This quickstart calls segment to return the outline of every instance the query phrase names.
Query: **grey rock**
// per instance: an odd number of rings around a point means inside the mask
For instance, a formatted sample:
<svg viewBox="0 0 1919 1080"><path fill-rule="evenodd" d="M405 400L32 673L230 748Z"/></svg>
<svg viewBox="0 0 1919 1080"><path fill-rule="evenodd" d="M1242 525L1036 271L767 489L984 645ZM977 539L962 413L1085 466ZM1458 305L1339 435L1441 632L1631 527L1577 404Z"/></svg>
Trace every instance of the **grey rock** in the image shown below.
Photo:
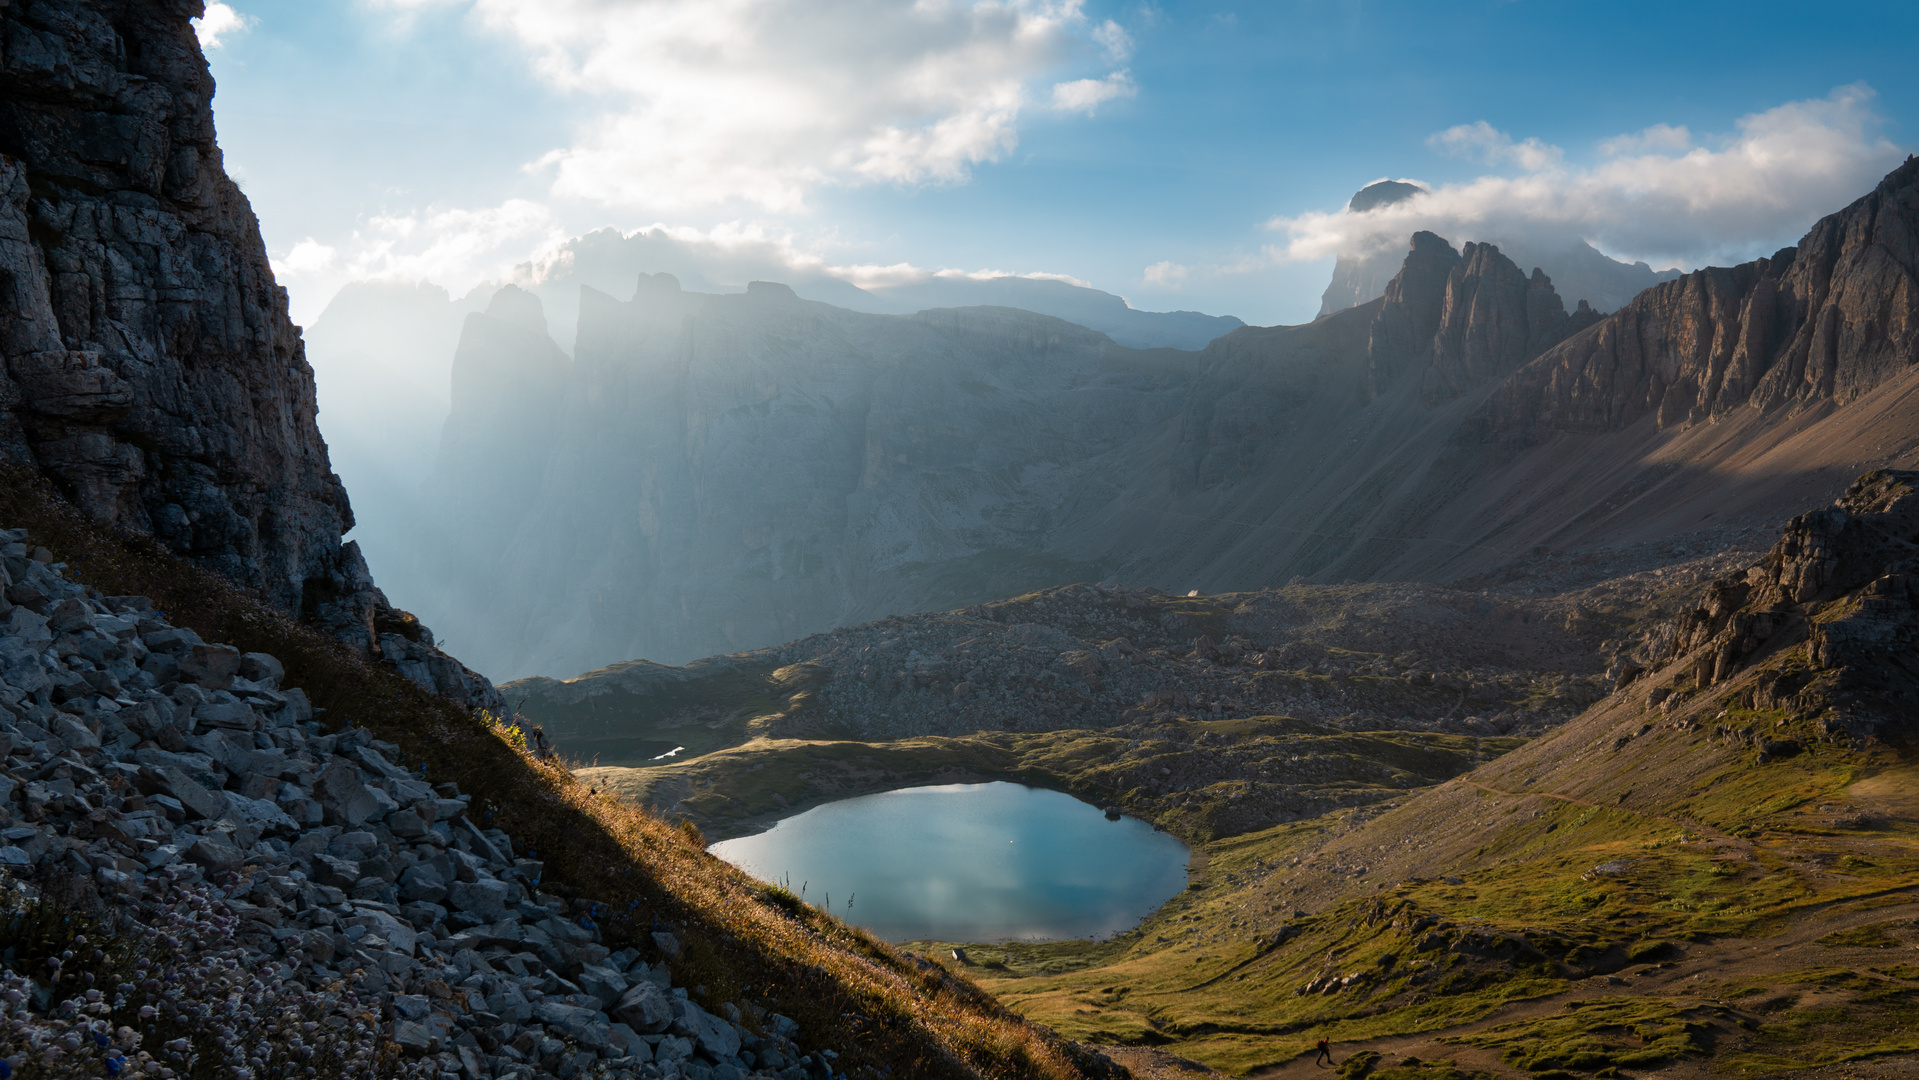
<svg viewBox="0 0 1919 1080"><path fill-rule="evenodd" d="M142 765L134 784L145 795L161 795L173 799L191 815L200 818L218 817L225 809L225 799L197 783L181 769L175 767Z"/></svg>
<svg viewBox="0 0 1919 1080"><path fill-rule="evenodd" d="M0 633L4 633L6 637L37 656L39 652L53 643L54 635L48 626L47 619L23 606L17 606L8 611L3 622L0 622Z"/></svg>
<svg viewBox="0 0 1919 1080"><path fill-rule="evenodd" d="M252 731L259 727L259 718L249 706L238 702L213 702L197 706L193 711L194 718L201 724L209 727L240 731ZM182 678L192 677L183 671Z"/></svg>
<svg viewBox="0 0 1919 1080"><path fill-rule="evenodd" d="M369 933L376 934L394 951L410 957L416 949L418 936L415 930L395 916L384 911L362 908L358 914L343 920L347 927L365 927Z"/></svg>
<svg viewBox="0 0 1919 1080"><path fill-rule="evenodd" d="M415 811L408 809L392 813L387 820L387 827L396 837L407 840L416 840L425 836L430 830L430 825Z"/></svg>
<svg viewBox="0 0 1919 1080"><path fill-rule="evenodd" d="M312 856L313 880L320 884L344 889L353 887L360 877L358 862L322 853Z"/></svg>
<svg viewBox="0 0 1919 1080"><path fill-rule="evenodd" d="M238 675L269 690L278 691L281 680L285 677L284 668L280 661L269 654L258 652L251 652L241 655Z"/></svg>
<svg viewBox="0 0 1919 1080"><path fill-rule="evenodd" d="M325 820L329 823L354 828L378 817L383 809L381 803L363 782L357 770L343 764L335 764L327 768L314 784L314 795L325 811Z"/></svg>
<svg viewBox="0 0 1919 1080"><path fill-rule="evenodd" d="M678 1006L678 1019L700 1050L716 1060L724 1061L737 1055L741 1042L739 1031L721 1018L708 1013L693 1001L679 1001Z"/></svg>
<svg viewBox="0 0 1919 1080"><path fill-rule="evenodd" d="M599 999L603 1009L610 1009L621 1001L628 987L627 981L622 974L608 967L589 964L582 967L575 981L580 985L583 991Z"/></svg>
<svg viewBox="0 0 1919 1080"><path fill-rule="evenodd" d="M615 1022L609 1026L609 1037L611 1045L615 1050L634 1059L639 1063L644 1063L652 1060L652 1046L627 1024L622 1022Z"/></svg>
<svg viewBox="0 0 1919 1080"><path fill-rule="evenodd" d="M678 937L669 931L656 931L652 933L652 938L658 948L669 957L677 958L683 950L683 946Z"/></svg>
<svg viewBox="0 0 1919 1080"><path fill-rule="evenodd" d="M676 1017L673 1000L651 981L641 981L630 987L610 1011L612 1016L641 1034L653 1034L666 1030Z"/></svg>
<svg viewBox="0 0 1919 1080"><path fill-rule="evenodd" d="M442 875L430 865L422 863L413 865L401 873L399 880L401 900L437 903L447 897L446 883Z"/></svg>
<svg viewBox="0 0 1919 1080"><path fill-rule="evenodd" d="M189 860L213 872L222 873L239 869L245 860L245 853L238 847L210 837L203 837L192 844L184 854Z"/></svg>
<svg viewBox="0 0 1919 1080"><path fill-rule="evenodd" d="M493 879L485 879L473 882L455 882L447 886L447 903L455 910L470 914L489 923L499 920L504 913L508 891L506 883Z"/></svg>
<svg viewBox="0 0 1919 1080"><path fill-rule="evenodd" d="M54 720L51 733L70 749L98 749L101 743L100 737L84 724L70 717L61 717Z"/></svg>
<svg viewBox="0 0 1919 1080"><path fill-rule="evenodd" d="M70 599L57 604L49 614L47 620L48 628L55 634L70 634L95 629L94 615L90 607L80 600Z"/></svg>

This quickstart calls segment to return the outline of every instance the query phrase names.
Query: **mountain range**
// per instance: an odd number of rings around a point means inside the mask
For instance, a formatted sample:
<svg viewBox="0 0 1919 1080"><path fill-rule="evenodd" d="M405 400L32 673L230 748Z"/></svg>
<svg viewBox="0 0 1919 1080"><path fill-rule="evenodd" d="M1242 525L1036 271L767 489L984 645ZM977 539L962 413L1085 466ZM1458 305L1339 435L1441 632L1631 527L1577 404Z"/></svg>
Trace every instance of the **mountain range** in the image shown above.
<svg viewBox="0 0 1919 1080"><path fill-rule="evenodd" d="M1526 272L1495 245L1417 234L1383 296L1301 326L1235 329L1198 351L1130 349L1090 329L1018 309L973 306L898 316L852 313L763 282L733 296L685 292L668 276L644 276L627 299L583 289L573 356L552 340L537 296L506 288L463 326L452 373L453 402L435 467L419 498L416 559L381 567L383 581L434 622L462 627L462 653L496 673L562 675L636 657L670 663L757 647L898 612L957 607L1075 578L1209 592L1307 581L1398 580L1538 587L1591 580L1734 543L1762 544L1787 506L1829 499L1863 468L1912 461L1913 300L1898 253L1911 247L1916 167L1909 161L1863 198L1818 223L1799 246L1736 268L1710 268L1650 287L1610 316L1565 301L1543 271Z"/></svg>

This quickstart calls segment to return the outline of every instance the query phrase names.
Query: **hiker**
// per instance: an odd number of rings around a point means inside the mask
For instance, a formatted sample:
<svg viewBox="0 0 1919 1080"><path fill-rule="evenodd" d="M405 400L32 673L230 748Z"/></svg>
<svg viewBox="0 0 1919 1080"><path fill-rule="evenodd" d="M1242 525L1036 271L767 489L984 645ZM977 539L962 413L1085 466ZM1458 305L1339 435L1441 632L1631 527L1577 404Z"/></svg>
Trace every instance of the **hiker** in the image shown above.
<svg viewBox="0 0 1919 1080"><path fill-rule="evenodd" d="M542 727L536 725L532 732L535 756L539 759L544 759L550 757L552 753L552 748L544 734Z"/></svg>
<svg viewBox="0 0 1919 1080"><path fill-rule="evenodd" d="M1328 1065L1336 1064L1333 1060L1330 1049L1330 1044L1328 1039L1322 1038L1317 1041L1316 1046L1318 1055L1315 1060L1315 1066L1319 1065L1322 1060Z"/></svg>

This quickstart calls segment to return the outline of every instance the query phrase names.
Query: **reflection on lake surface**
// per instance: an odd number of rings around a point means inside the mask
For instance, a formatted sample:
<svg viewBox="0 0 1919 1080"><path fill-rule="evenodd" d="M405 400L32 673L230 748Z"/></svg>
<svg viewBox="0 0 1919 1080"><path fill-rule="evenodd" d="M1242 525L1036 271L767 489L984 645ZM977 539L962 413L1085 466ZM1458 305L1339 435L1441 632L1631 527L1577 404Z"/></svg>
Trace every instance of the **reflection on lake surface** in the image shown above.
<svg viewBox="0 0 1919 1080"><path fill-rule="evenodd" d="M712 852L760 879L785 884L816 906L831 902L833 913L888 940L986 941L1096 937L1125 930L1184 888L1188 850L1180 841L1136 819L1107 820L1098 809L1059 792L999 782L904 789L831 803L783 820L767 832L713 844Z"/></svg>

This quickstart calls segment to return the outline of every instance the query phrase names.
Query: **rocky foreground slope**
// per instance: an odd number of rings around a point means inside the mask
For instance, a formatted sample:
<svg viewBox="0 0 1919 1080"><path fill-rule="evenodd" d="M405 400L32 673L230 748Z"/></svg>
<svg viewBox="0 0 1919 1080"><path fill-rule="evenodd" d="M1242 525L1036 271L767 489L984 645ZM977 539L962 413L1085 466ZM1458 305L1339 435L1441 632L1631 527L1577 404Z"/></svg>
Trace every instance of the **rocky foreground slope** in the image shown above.
<svg viewBox="0 0 1919 1080"><path fill-rule="evenodd" d="M0 739L10 748L0 775L0 864L18 880L4 903L16 919L70 910L114 929L57 952L13 928L6 934L17 1025L11 1046L39 1064L50 1062L71 1029L89 1037L69 1057L122 1060L126 1077L194 1074L221 1059L267 1076L313 1064L335 1075L575 1076L585 1069L607 1077L827 1077L832 1059L797 1050L792 1020L724 1005L713 1015L673 985L669 965L684 947L668 928L656 933L658 962L601 944L596 904L542 892L543 868L499 828L482 824L454 783L431 783L362 727L325 734L303 690L279 685L285 671L275 657L208 642L170 623L143 597L106 597L66 581L18 530L0 533L8 605L0 631ZM315 1022L295 1032L276 1025L286 1007Z"/></svg>

